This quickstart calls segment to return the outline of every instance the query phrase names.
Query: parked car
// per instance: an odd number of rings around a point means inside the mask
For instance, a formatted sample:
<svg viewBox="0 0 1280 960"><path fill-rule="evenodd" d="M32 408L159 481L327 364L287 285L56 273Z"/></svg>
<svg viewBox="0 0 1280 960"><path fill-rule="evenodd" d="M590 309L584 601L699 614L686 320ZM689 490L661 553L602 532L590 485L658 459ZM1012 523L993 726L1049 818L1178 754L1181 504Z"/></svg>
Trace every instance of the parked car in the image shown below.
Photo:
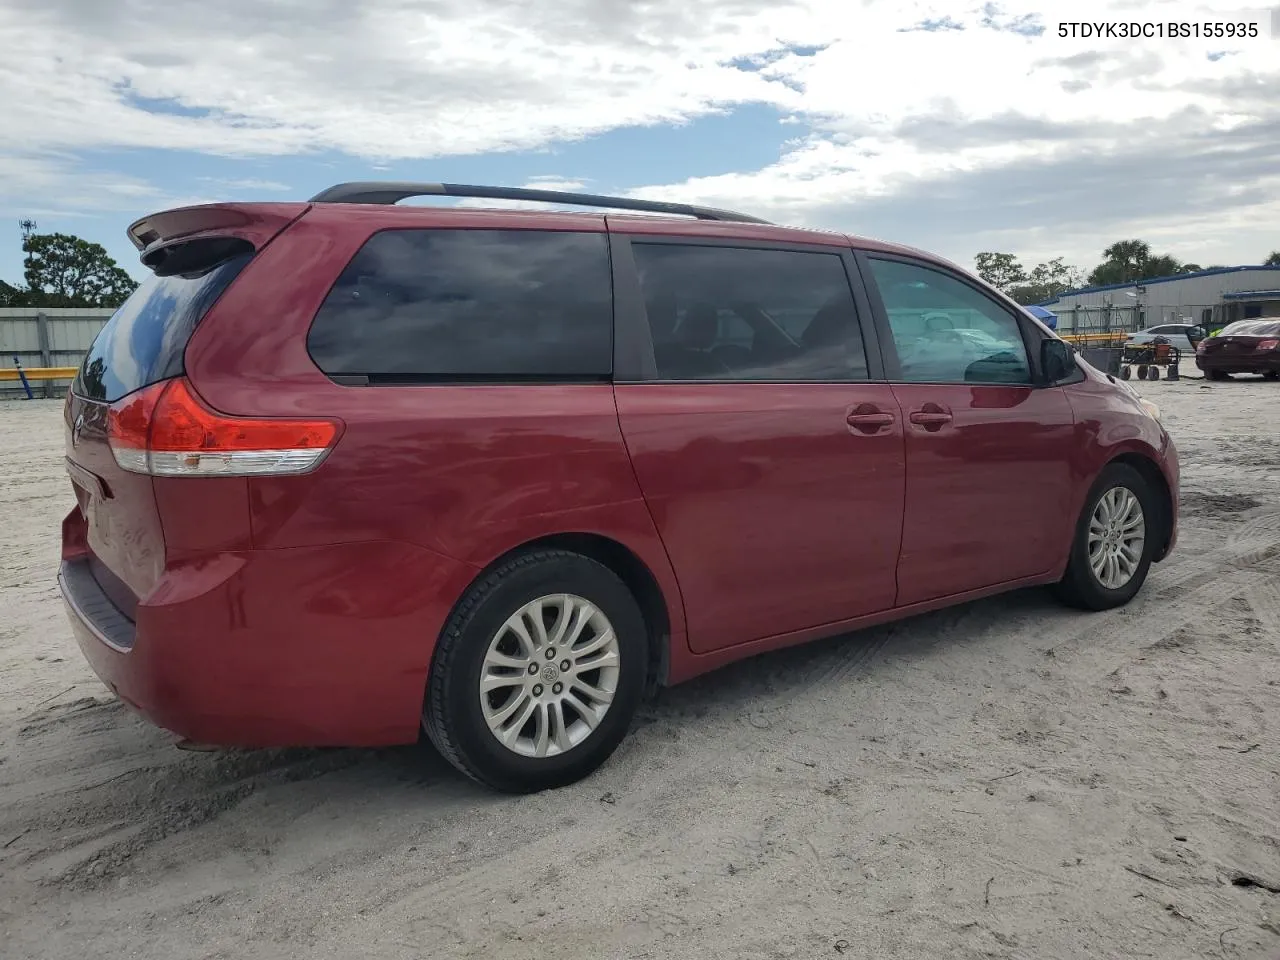
<svg viewBox="0 0 1280 960"><path fill-rule="evenodd" d="M1206 338L1207 334L1204 328L1195 324L1178 323L1157 325L1132 334L1128 338L1126 346L1137 344L1148 344L1160 339L1166 340L1181 352L1183 358L1190 358L1196 351L1196 345Z"/></svg>
<svg viewBox="0 0 1280 960"><path fill-rule="evenodd" d="M1209 379L1222 380L1236 373L1258 373L1271 380L1280 379L1280 318L1242 320L1228 325L1217 335L1206 339L1200 343L1195 363Z"/></svg>
<svg viewBox="0 0 1280 960"><path fill-rule="evenodd" d="M1095 611L1127 603L1176 541L1179 464L1153 405L1087 363L1010 299L940 258L892 243L771 225L745 215L677 204L449 184L341 184L305 203L204 205L154 214L128 228L152 276L104 326L66 399L66 462L78 503L63 522L60 584L79 645L106 685L155 723L197 743L246 746L398 744L425 734L463 773L503 791L531 791L577 781L613 754L648 686L678 683L742 657L1022 587L1050 584L1066 602ZM612 208L609 214L396 206L414 194L504 198Z"/></svg>

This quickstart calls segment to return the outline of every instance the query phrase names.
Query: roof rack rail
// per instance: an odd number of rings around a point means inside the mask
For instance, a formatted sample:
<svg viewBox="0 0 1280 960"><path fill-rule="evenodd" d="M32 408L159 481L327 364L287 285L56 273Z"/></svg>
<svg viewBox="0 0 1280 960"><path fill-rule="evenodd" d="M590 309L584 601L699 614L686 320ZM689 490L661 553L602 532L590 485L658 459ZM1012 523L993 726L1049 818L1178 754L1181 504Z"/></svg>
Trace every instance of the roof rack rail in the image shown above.
<svg viewBox="0 0 1280 960"><path fill-rule="evenodd" d="M737 212L686 204L538 189L438 183L396 182L343 182L324 190L310 199L314 203L341 203L394 204L403 199L419 196L442 196L540 202L688 216L703 220L768 224L766 220Z"/></svg>

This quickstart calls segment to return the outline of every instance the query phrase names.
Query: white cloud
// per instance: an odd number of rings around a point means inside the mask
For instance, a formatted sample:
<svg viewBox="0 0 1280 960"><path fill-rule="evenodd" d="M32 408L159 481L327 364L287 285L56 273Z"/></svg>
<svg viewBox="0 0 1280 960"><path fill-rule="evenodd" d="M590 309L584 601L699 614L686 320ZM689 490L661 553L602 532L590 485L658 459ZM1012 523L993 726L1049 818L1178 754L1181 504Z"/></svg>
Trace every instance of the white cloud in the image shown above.
<svg viewBox="0 0 1280 960"><path fill-rule="evenodd" d="M528 178L520 187L527 189L566 192L589 193L587 181L554 175L541 175ZM483 208L492 207L496 204L509 209L576 209L535 201L497 201L481 198L465 198L452 202L457 206L475 208Z"/></svg>
<svg viewBox="0 0 1280 960"><path fill-rule="evenodd" d="M48 213L66 214L70 210L82 216L94 216L156 203L162 194L144 180L107 170L87 168L70 152L13 152L0 148L0 210L27 216L38 216Z"/></svg>
<svg viewBox="0 0 1280 960"><path fill-rule="evenodd" d="M547 190L575 192L590 192L590 186L589 181L553 175L540 175L528 178L524 186L528 188Z"/></svg>
<svg viewBox="0 0 1280 960"><path fill-rule="evenodd" d="M200 181L210 183L223 190L235 192L288 192L292 189L290 185L278 181L252 178L236 178L226 179L210 177L200 177Z"/></svg>
<svg viewBox="0 0 1280 960"><path fill-rule="evenodd" d="M971 3L877 0L651 0L560 0L552 5L510 0L311 0L304 2L141 0L122 5L90 0L8 0L0 13L7 54L0 64L0 169L21 168L8 189L90 209L151 206L146 183L101 172L71 190L78 150L146 147L265 158L322 150L341 151L370 161L537 148L626 126L681 122L746 104L767 104L794 119L800 136L765 169L649 186L637 194L743 208L780 220L877 233L935 248L959 260L992 245L1036 256L1095 257L1100 242L1137 233L1201 261L1255 259L1276 244L1271 225L1280 218L1280 182L1258 148L1280 143L1280 62L1264 11L1239 12L1238 4L1083 0L1073 4ZM1255 39L1187 40L1074 39L1058 37L1058 17L1081 21L1216 21L1249 15L1265 35ZM557 190L579 182L574 172L529 183ZM283 187L245 181L216 187L240 192ZM592 190L608 190L607 170L593 170Z"/></svg>

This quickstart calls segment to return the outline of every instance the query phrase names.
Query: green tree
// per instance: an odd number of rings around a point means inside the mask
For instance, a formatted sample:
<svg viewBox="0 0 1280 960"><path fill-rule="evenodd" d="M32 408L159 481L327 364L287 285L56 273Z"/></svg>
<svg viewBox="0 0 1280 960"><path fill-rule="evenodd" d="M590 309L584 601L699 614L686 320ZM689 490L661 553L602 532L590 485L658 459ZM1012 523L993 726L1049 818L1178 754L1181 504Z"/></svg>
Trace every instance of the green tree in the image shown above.
<svg viewBox="0 0 1280 960"><path fill-rule="evenodd" d="M22 244L25 258L26 305L52 307L119 307L138 285L108 254L102 246L68 234L27 232Z"/></svg>
<svg viewBox="0 0 1280 960"><path fill-rule="evenodd" d="M1124 240L1112 244L1103 251L1103 261L1090 273L1088 280L1091 285L1105 285L1135 282L1178 273L1183 265L1171 255L1153 255L1149 244L1140 240Z"/></svg>
<svg viewBox="0 0 1280 960"><path fill-rule="evenodd" d="M0 279L0 307L11 307L24 306L26 302L26 292L5 282Z"/></svg>
<svg viewBox="0 0 1280 960"><path fill-rule="evenodd" d="M1027 280L1027 275L1017 258L1012 254L996 252L981 252L975 255L976 272L985 281L1000 290L1006 292L1012 287Z"/></svg>
<svg viewBox="0 0 1280 960"><path fill-rule="evenodd" d="M1026 305L1050 299L1072 289L1083 286L1084 280L1082 272L1078 268L1065 264L1062 257L1056 257L1047 262L1036 265L1026 276L1024 281L1013 286L1006 291L1016 302Z"/></svg>
<svg viewBox="0 0 1280 960"><path fill-rule="evenodd" d="M1280 266L1280 250L1278 250L1270 253L1263 261L1263 265L1268 266Z"/></svg>
<svg viewBox="0 0 1280 960"><path fill-rule="evenodd" d="M1172 256L1166 255L1161 255L1149 258L1143 266L1141 279L1149 279L1174 275L1185 271L1181 262Z"/></svg>

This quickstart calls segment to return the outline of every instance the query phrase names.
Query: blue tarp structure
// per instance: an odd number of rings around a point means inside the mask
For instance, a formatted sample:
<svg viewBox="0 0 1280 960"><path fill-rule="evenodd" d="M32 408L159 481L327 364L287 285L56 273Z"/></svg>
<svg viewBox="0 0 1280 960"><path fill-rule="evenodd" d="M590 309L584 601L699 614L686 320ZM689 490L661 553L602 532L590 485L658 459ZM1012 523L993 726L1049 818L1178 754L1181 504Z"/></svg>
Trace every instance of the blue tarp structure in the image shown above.
<svg viewBox="0 0 1280 960"><path fill-rule="evenodd" d="M1040 320L1051 329L1056 330L1056 322L1057 318L1055 314L1042 307L1033 305L1024 307L1027 313Z"/></svg>

